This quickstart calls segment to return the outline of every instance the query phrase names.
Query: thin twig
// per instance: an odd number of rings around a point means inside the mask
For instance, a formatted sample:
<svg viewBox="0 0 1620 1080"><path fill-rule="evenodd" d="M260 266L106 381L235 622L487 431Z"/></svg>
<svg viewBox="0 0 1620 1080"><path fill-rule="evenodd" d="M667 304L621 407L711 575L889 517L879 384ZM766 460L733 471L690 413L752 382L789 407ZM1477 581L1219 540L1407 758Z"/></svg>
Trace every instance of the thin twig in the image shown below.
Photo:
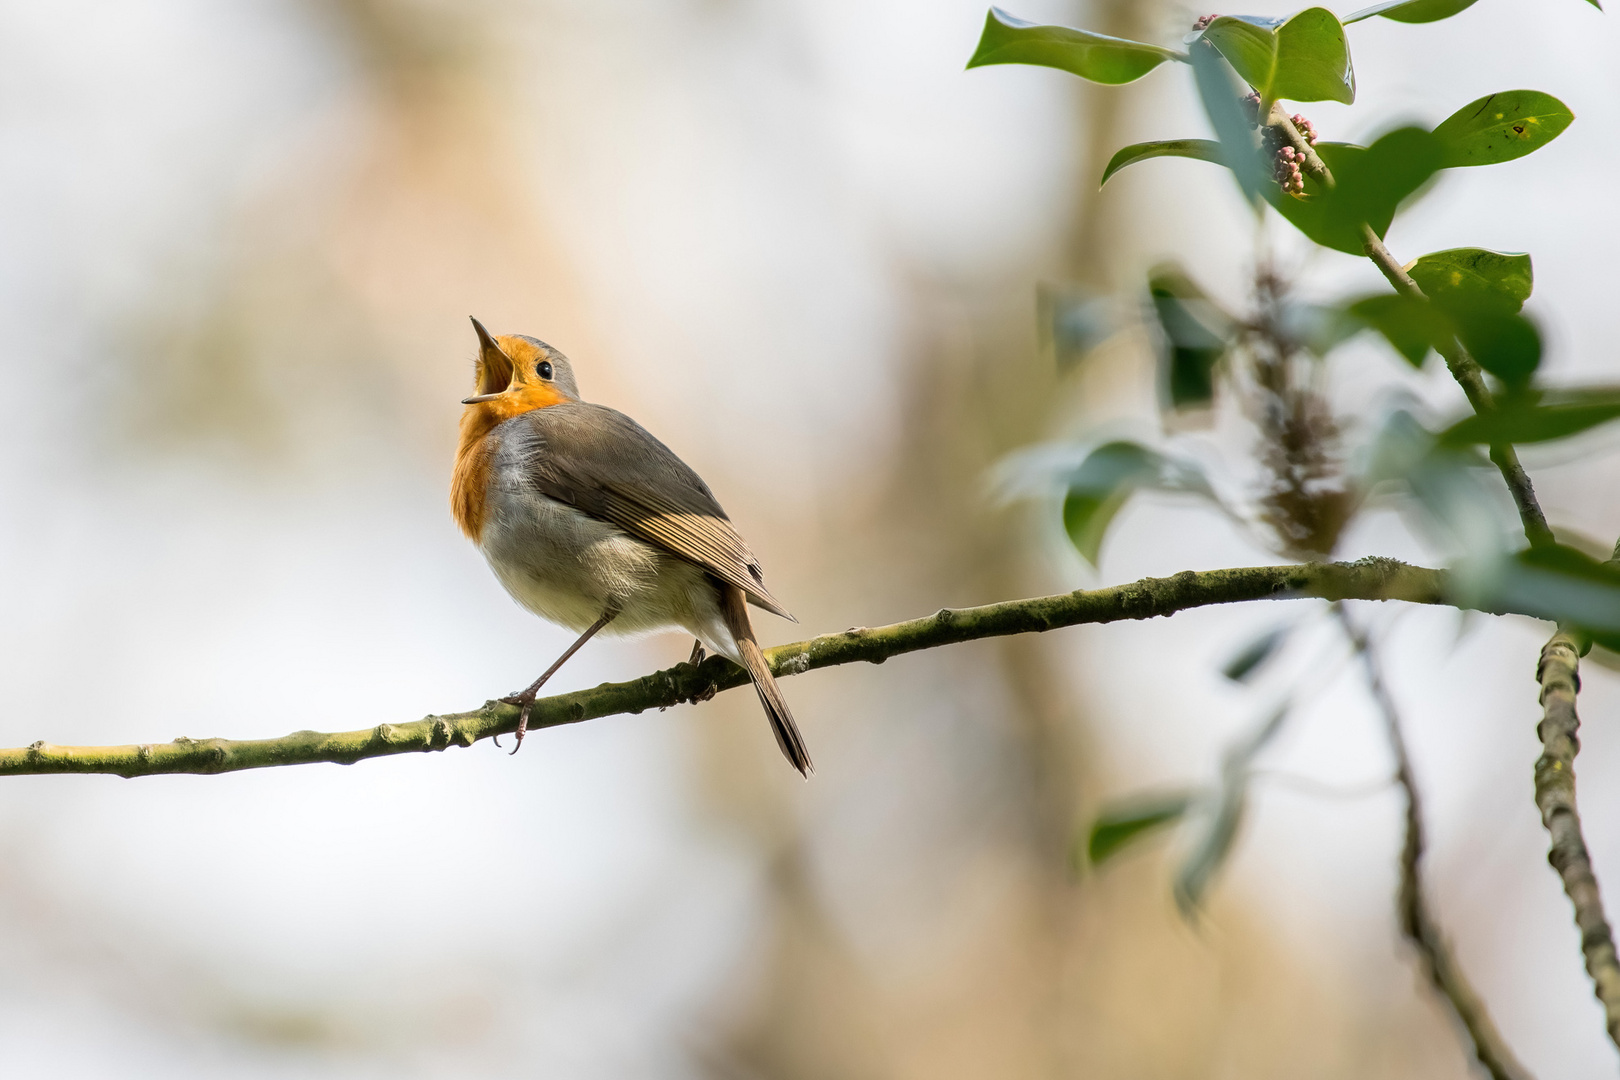
<svg viewBox="0 0 1620 1080"><path fill-rule="evenodd" d="M1511 443L1491 444L1489 452L1511 492L1528 540L1534 546L1553 543L1554 537L1534 492L1533 486ZM1435 346L1476 413L1486 413L1495 408L1494 399L1478 364L1453 334ZM1283 108L1279 105L1273 107L1267 118L1267 125L1277 130L1302 159L1301 169L1330 190L1336 183L1329 168L1301 134ZM1417 300L1427 300L1424 293L1369 225L1362 224L1362 239L1365 252L1398 293Z"/></svg>
<svg viewBox="0 0 1620 1080"><path fill-rule="evenodd" d="M1304 597L1449 603L1445 572L1372 557L1352 563L1320 563L1179 573L1169 578L1150 578L1126 585L939 612L927 617L873 629L854 629L768 650L767 659L778 678L819 668L855 662L881 663L892 656L976 639L1052 630L1060 627L1166 616L1188 608L1256 600ZM88 747L35 743L31 747L0 750L0 775L55 773L104 773L129 777L158 774L209 773L318 762L349 764L368 758L473 745L476 741L516 730L519 708L492 700L476 711L427 717L414 722L336 733L304 731L264 740L182 739L160 744ZM622 713L636 713L696 700L749 682L745 673L723 657L712 657L700 665L684 664L634 680L535 700L530 715L530 730Z"/></svg>
<svg viewBox="0 0 1620 1080"><path fill-rule="evenodd" d="M1333 608L1363 665L1368 687L1383 718L1396 768L1395 777L1406 796L1405 834L1400 861L1401 876L1397 904L1403 933L1417 950L1430 981L1447 1001L1472 1042L1477 1059L1495 1080L1529 1080L1530 1073L1519 1063L1489 1016L1488 1010L1459 967L1425 899L1421 865L1426 843L1422 805L1396 705L1382 676L1379 663L1366 634L1352 622L1342 604L1336 603Z"/></svg>
<svg viewBox="0 0 1620 1080"><path fill-rule="evenodd" d="M1620 964L1583 834L1576 805L1574 759L1579 750L1576 698L1580 687L1578 664L1581 643L1562 629L1542 648L1537 673L1544 716L1536 730L1544 748L1534 770L1536 803L1551 840L1548 861L1557 872L1572 903L1587 970L1593 982L1595 995L1603 1005L1607 1030L1612 1041L1620 1047Z"/></svg>

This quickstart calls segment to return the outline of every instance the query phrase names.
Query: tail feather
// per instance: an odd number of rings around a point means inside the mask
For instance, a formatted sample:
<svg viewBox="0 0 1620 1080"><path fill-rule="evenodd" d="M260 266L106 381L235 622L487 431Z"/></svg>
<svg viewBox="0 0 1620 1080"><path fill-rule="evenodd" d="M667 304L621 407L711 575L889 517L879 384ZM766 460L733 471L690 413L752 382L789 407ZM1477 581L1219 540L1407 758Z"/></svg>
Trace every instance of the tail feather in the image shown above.
<svg viewBox="0 0 1620 1080"><path fill-rule="evenodd" d="M719 585L721 594L721 611L727 626L735 640L744 665L753 682L779 747L792 765L805 777L814 771L810 756L784 696L769 667L755 638L746 608L746 600L742 590L722 581Z"/></svg>

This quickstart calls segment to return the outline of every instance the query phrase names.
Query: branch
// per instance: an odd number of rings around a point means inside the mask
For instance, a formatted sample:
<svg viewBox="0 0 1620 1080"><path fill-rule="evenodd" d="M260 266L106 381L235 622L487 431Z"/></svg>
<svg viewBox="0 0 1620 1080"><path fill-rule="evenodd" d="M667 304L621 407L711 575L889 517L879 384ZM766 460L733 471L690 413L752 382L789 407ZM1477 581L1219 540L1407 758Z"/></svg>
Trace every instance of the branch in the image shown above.
<svg viewBox="0 0 1620 1080"><path fill-rule="evenodd" d="M1401 875L1397 904L1403 933L1418 951L1430 981L1447 1001L1473 1043L1477 1058L1495 1080L1531 1080L1528 1071L1519 1063L1494 1024L1485 1005L1462 972L1425 899L1421 870L1425 839L1422 805L1397 709L1366 634L1352 623L1342 605L1336 603L1333 609L1362 662L1369 689L1383 717L1396 767L1396 778L1406 796L1406 828L1400 861Z"/></svg>
<svg viewBox="0 0 1620 1080"><path fill-rule="evenodd" d="M1554 537L1536 497L1531 480L1518 459L1512 443L1502 443L1489 446L1490 456L1502 475L1514 499L1527 538L1533 547L1553 543ZM1485 414L1495 408L1494 399L1478 364L1453 334L1435 346L1476 413ZM1370 226L1362 224L1362 239L1366 253L1398 293L1419 300L1428 300L1423 292ZM1330 170L1302 135L1281 106L1277 104L1268 114L1267 125L1279 131L1303 160L1302 169L1331 190L1336 185Z"/></svg>
<svg viewBox="0 0 1620 1080"><path fill-rule="evenodd" d="M1537 672L1544 718L1536 728L1544 749L1535 766L1535 800L1551 840L1548 860L1558 874L1573 905L1587 970L1592 979L1596 996L1603 1006L1610 1039L1620 1046L1620 965L1585 842L1576 805L1574 759L1579 750L1576 698L1579 689L1578 660L1581 644L1561 629L1542 650Z"/></svg>
<svg viewBox="0 0 1620 1080"><path fill-rule="evenodd" d="M858 628L768 650L767 660L778 677L854 662L882 663L891 656L977 639L1050 630L1073 625L1153 618L1196 607L1256 600L1307 597L1447 604L1445 572L1370 557L1354 563L1311 564L1183 572L1167 578L1149 578L1127 585L958 609L943 609L931 616L878 628ZM372 757L472 746L478 740L515 730L519 709L491 700L478 710L341 733L301 731L279 738L258 740L178 739L168 743L95 747L61 746L38 742L26 748L0 750L0 774L101 773L125 776L186 773L206 774L319 762L349 764ZM529 730L696 701L748 682L747 674L724 658L714 657L699 665L683 664L624 683L611 683L535 701L531 712Z"/></svg>

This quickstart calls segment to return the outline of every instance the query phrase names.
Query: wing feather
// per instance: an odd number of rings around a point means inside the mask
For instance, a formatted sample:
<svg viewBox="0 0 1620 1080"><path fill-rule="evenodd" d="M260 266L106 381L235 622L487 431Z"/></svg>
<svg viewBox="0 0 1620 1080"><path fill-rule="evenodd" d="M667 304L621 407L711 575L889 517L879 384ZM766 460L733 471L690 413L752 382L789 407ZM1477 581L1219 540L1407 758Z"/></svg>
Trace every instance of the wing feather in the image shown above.
<svg viewBox="0 0 1620 1080"><path fill-rule="evenodd" d="M530 444L527 458L529 478L543 494L571 505L689 561L742 590L751 603L791 620L792 616L765 588L762 567L702 479L668 448L628 416L600 405L572 402L535 410L516 418Z"/></svg>

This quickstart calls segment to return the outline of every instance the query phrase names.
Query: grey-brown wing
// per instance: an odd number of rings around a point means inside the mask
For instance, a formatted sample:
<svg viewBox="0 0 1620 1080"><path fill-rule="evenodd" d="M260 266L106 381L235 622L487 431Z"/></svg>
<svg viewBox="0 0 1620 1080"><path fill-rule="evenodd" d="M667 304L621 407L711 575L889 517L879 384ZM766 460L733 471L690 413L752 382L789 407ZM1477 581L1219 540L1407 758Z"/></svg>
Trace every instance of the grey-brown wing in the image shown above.
<svg viewBox="0 0 1620 1080"><path fill-rule="evenodd" d="M529 477L541 492L701 566L719 578L738 586L754 604L789 619L793 618L764 586L761 566L702 479L674 453L632 419L612 409L588 403L568 403L531 411L518 419L531 443Z"/></svg>

